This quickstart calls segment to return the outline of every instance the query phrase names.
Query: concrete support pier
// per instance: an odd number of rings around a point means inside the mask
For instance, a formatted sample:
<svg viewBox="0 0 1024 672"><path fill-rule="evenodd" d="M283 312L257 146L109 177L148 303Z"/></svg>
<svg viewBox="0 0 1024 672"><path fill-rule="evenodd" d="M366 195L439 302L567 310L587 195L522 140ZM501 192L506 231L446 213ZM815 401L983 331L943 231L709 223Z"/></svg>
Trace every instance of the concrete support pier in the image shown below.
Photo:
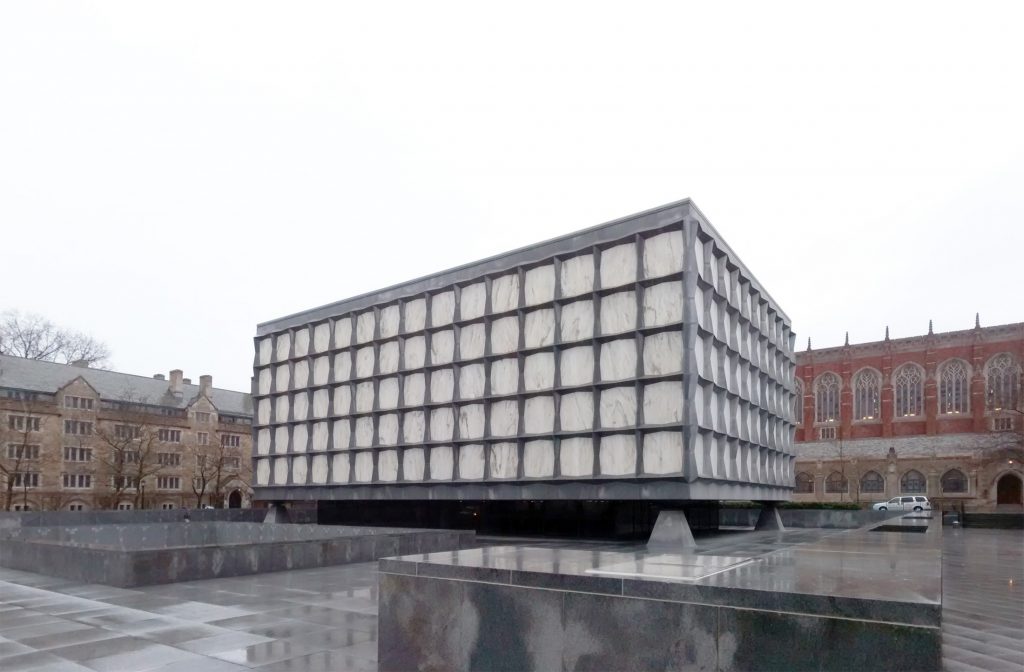
<svg viewBox="0 0 1024 672"><path fill-rule="evenodd" d="M696 547L696 543L684 510L667 510L660 511L654 527L647 543L648 549L688 549Z"/></svg>
<svg viewBox="0 0 1024 672"><path fill-rule="evenodd" d="M778 506L775 502L764 502L761 509L755 524L755 530L770 530L785 531L785 526L782 521L781 512Z"/></svg>

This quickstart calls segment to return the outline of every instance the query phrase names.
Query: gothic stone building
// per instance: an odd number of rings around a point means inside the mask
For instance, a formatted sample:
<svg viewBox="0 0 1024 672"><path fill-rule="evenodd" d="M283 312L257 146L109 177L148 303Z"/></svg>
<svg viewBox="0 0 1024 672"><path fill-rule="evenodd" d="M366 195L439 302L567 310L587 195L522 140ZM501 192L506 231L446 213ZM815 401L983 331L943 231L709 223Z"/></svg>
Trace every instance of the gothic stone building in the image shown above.
<svg viewBox="0 0 1024 672"><path fill-rule="evenodd" d="M977 321L974 329L918 336L867 343L804 351L797 356L798 415L795 501L879 502L901 494L924 494L945 508L985 511L1020 508L1022 500L1024 418L1021 402L1021 365L1024 360L1024 323L982 328Z"/></svg>
<svg viewBox="0 0 1024 672"><path fill-rule="evenodd" d="M251 395L212 387L211 376L201 376L197 386L175 369L167 379L161 373L152 378L0 355L0 508L11 510L68 510L195 507L199 505L246 506L251 498Z"/></svg>

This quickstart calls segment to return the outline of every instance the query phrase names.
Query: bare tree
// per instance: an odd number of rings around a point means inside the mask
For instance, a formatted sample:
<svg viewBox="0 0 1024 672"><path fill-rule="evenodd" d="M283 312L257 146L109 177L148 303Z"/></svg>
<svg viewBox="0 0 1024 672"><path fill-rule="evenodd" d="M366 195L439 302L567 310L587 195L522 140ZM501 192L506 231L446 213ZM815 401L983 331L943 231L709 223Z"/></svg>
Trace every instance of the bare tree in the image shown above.
<svg viewBox="0 0 1024 672"><path fill-rule="evenodd" d="M118 402L116 414L104 424L97 427L95 432L100 444L98 460L102 467L102 477L110 480L110 492L108 506L113 508L120 502L127 491L134 490L132 497L134 507L139 508L143 491L141 486L148 477L158 474L165 467L158 460L159 428L151 423L142 402L134 400L129 393Z"/></svg>
<svg viewBox="0 0 1024 672"><path fill-rule="evenodd" d="M16 501L16 482L20 479L23 504L27 504L28 476L26 469L33 460L38 459L38 455L33 456L30 451L38 449L38 444L31 441L32 433L41 431L46 419L41 415L34 413L37 409L32 397L20 401L20 408L14 409L15 413L9 413L6 423L0 427L0 473L4 481L4 492L3 503L5 511L10 511Z"/></svg>
<svg viewBox="0 0 1024 672"><path fill-rule="evenodd" d="M92 367L103 368L110 356L109 349L105 344L86 334L54 325L45 318L39 315L28 313L23 314L13 310L0 314L0 354L11 355L30 359L62 363L84 362Z"/></svg>
<svg viewBox="0 0 1024 672"><path fill-rule="evenodd" d="M240 472L241 456L239 447L228 445L221 434L211 433L209 443L205 444L196 443L190 446L187 452L193 469L191 487L196 499L196 508L202 507L203 496L208 495L208 501L217 508L221 508L227 486L235 481L245 485Z"/></svg>

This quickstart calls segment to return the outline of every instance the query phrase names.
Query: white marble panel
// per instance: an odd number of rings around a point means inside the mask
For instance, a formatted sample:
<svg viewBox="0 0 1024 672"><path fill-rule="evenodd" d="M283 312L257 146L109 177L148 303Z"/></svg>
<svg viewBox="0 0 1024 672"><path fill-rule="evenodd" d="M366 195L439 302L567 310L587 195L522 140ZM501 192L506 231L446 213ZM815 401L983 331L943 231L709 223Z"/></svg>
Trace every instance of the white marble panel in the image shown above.
<svg viewBox="0 0 1024 672"><path fill-rule="evenodd" d="M405 322L404 327L406 333L422 330L425 326L426 314L426 303L424 297L405 302L404 307L404 318Z"/></svg>
<svg viewBox="0 0 1024 672"><path fill-rule="evenodd" d="M519 278L517 273L513 273L493 279L491 291L491 303L492 313L498 313L514 309L518 307L519 299Z"/></svg>
<svg viewBox="0 0 1024 672"><path fill-rule="evenodd" d="M546 308L530 312L525 315L524 326L524 341L526 349L551 345L554 341L554 332L555 324L554 309Z"/></svg>
<svg viewBox="0 0 1024 672"><path fill-rule="evenodd" d="M593 338L594 333L594 315L593 302L589 300L581 300L563 306L561 311L560 324L561 342L569 342Z"/></svg>
<svg viewBox="0 0 1024 672"><path fill-rule="evenodd" d="M372 376L374 372L375 357L374 346L371 345L361 348L356 351L356 378L366 378Z"/></svg>
<svg viewBox="0 0 1024 672"><path fill-rule="evenodd" d="M328 478L329 468L329 456L321 454L312 457L311 470L311 483L321 485L326 483Z"/></svg>
<svg viewBox="0 0 1024 672"><path fill-rule="evenodd" d="M644 241L643 260L644 274L645 278L653 278L683 271L683 235L681 230L667 232L650 237Z"/></svg>
<svg viewBox="0 0 1024 672"><path fill-rule="evenodd" d="M370 482L373 477L373 453L370 451L363 451L355 455L355 466L354 473L356 482Z"/></svg>
<svg viewBox="0 0 1024 672"><path fill-rule="evenodd" d="M314 451L327 451L329 436L328 422L318 422L313 424L312 439L310 449Z"/></svg>
<svg viewBox="0 0 1024 672"><path fill-rule="evenodd" d="M484 437L485 421L485 414L483 404L472 404L459 407L459 437L465 439L475 439Z"/></svg>
<svg viewBox="0 0 1024 672"><path fill-rule="evenodd" d="M515 315L498 319L491 323L491 354L503 354L512 352L518 350L519 330L518 319Z"/></svg>
<svg viewBox="0 0 1024 672"><path fill-rule="evenodd" d="M423 448L418 447L405 449L402 456L403 462L403 481L420 481L424 479L425 457L425 452Z"/></svg>
<svg viewBox="0 0 1024 672"><path fill-rule="evenodd" d="M398 474L398 450L390 449L392 450L381 450L378 454L378 480L385 482L393 482L397 480Z"/></svg>
<svg viewBox="0 0 1024 672"><path fill-rule="evenodd" d="M514 400L492 402L490 406L490 431L492 436L515 436L518 432L518 403Z"/></svg>
<svg viewBox="0 0 1024 672"><path fill-rule="evenodd" d="M637 454L635 437L631 435L610 435L601 437L599 451L600 471L602 475L615 476L634 475L636 471L636 462Z"/></svg>
<svg viewBox="0 0 1024 672"><path fill-rule="evenodd" d="M309 378L309 365L307 360L297 361L294 365L293 389L300 389L308 386Z"/></svg>
<svg viewBox="0 0 1024 672"><path fill-rule="evenodd" d="M599 411L602 428L612 428L631 427L636 425L637 417L637 411L636 390L632 387L617 387L603 390L601 394Z"/></svg>
<svg viewBox="0 0 1024 672"><path fill-rule="evenodd" d="M318 418L322 418L327 416L329 411L329 400L330 394L328 389L319 389L313 392L313 417Z"/></svg>
<svg viewBox="0 0 1024 672"><path fill-rule="evenodd" d="M431 296L431 326L441 326L450 324L454 321L455 305L454 291L445 291Z"/></svg>
<svg viewBox="0 0 1024 672"><path fill-rule="evenodd" d="M263 395L271 393L271 383L273 375L270 368L264 368L259 371L258 378L258 393Z"/></svg>
<svg viewBox="0 0 1024 672"><path fill-rule="evenodd" d="M431 363L435 365L452 363L454 356L454 333L451 329L432 333L430 340L431 348Z"/></svg>
<svg viewBox="0 0 1024 672"><path fill-rule="evenodd" d="M293 420L307 420L309 408L308 393L302 392L294 395L292 403L293 403Z"/></svg>
<svg viewBox="0 0 1024 672"><path fill-rule="evenodd" d="M600 369L602 381L609 381L622 380L636 377L637 353L636 339L631 338L602 343L600 353Z"/></svg>
<svg viewBox="0 0 1024 672"><path fill-rule="evenodd" d="M270 450L271 436L271 430L268 428L258 429L256 443L257 453L263 455L269 454Z"/></svg>
<svg viewBox="0 0 1024 672"><path fill-rule="evenodd" d="M414 336L406 339L404 345L404 369L415 369L423 367L425 362L426 345L424 336Z"/></svg>
<svg viewBox="0 0 1024 672"><path fill-rule="evenodd" d="M418 410L404 413L402 418L403 436L404 443L413 444L422 443L425 435L425 419L424 412Z"/></svg>
<svg viewBox="0 0 1024 672"><path fill-rule="evenodd" d="M304 456L300 456L291 458L292 479L292 483L296 485L303 485L307 483L308 471L308 459Z"/></svg>
<svg viewBox="0 0 1024 672"><path fill-rule="evenodd" d="M259 353L258 362L261 366L270 363L273 349L273 337L268 337L259 341L258 351Z"/></svg>
<svg viewBox="0 0 1024 672"><path fill-rule="evenodd" d="M528 434L534 434L549 433L553 431L555 414L554 399L548 395L526 398L524 408L524 431Z"/></svg>
<svg viewBox="0 0 1024 672"><path fill-rule="evenodd" d="M593 290L595 273L593 255L586 254L562 260L560 276L561 292L563 297L569 297L591 292Z"/></svg>
<svg viewBox="0 0 1024 672"><path fill-rule="evenodd" d="M518 389L518 360L515 358L508 358L504 359L492 361L490 377L491 395L515 394Z"/></svg>
<svg viewBox="0 0 1024 672"><path fill-rule="evenodd" d="M282 427L275 427L273 431L273 453L287 453L289 444L291 443L291 437L289 434L287 425Z"/></svg>
<svg viewBox="0 0 1024 672"><path fill-rule="evenodd" d="M324 356L315 359L313 365L313 385L323 385L327 383L329 379L330 369L330 360L328 356Z"/></svg>
<svg viewBox="0 0 1024 672"><path fill-rule="evenodd" d="M282 361L286 360L290 357L291 338L289 333L284 333L277 336L276 341L276 361Z"/></svg>
<svg viewBox="0 0 1024 672"><path fill-rule="evenodd" d="M399 405L399 383L396 377L380 379L378 387L378 409L387 410L395 408Z"/></svg>
<svg viewBox="0 0 1024 672"><path fill-rule="evenodd" d="M349 454L335 454L332 458L332 482L337 483L348 483L350 476Z"/></svg>
<svg viewBox="0 0 1024 672"><path fill-rule="evenodd" d="M372 309L359 314L356 321L356 343L366 343L374 340L375 322L375 317Z"/></svg>
<svg viewBox="0 0 1024 672"><path fill-rule="evenodd" d="M373 445L373 421L372 417L361 417L356 419L354 437L356 447L369 447Z"/></svg>
<svg viewBox="0 0 1024 672"><path fill-rule="evenodd" d="M344 351L335 355L334 360L334 378L335 382L342 382L351 379L352 359L352 353L349 351Z"/></svg>
<svg viewBox="0 0 1024 672"><path fill-rule="evenodd" d="M635 243L626 243L602 251L600 258L600 271L601 285L603 289L614 287L629 283L634 282L637 276L637 256Z"/></svg>
<svg viewBox="0 0 1024 672"><path fill-rule="evenodd" d="M683 359L682 334L678 332L664 332L648 336L644 339L643 370L645 375L660 375L681 372L683 367Z"/></svg>
<svg viewBox="0 0 1024 672"><path fill-rule="evenodd" d="M399 422L398 414L385 414L378 417L378 444L389 446L398 444Z"/></svg>
<svg viewBox="0 0 1024 672"><path fill-rule="evenodd" d="M378 353L378 365L379 373L384 374L388 374L396 372L399 368L399 345L397 341L388 341L380 345Z"/></svg>
<svg viewBox="0 0 1024 672"><path fill-rule="evenodd" d="M309 352L309 330L306 326L297 330L294 336L295 340L293 357L305 357Z"/></svg>
<svg viewBox="0 0 1024 672"><path fill-rule="evenodd" d="M490 477L496 479L513 479L517 477L518 463L518 452L516 443L506 442L493 444L490 447Z"/></svg>
<svg viewBox="0 0 1024 672"><path fill-rule="evenodd" d="M529 355L525 358L524 371L524 388L528 391L533 391L549 389L554 386L554 375L555 369L554 354L549 352L542 352Z"/></svg>
<svg viewBox="0 0 1024 672"><path fill-rule="evenodd" d="M681 422L683 415L683 394L682 383L678 381L667 381L645 385L643 407L644 423L649 425Z"/></svg>
<svg viewBox="0 0 1024 672"><path fill-rule="evenodd" d="M263 425L271 423L271 404L270 399L259 399L257 406L257 423Z"/></svg>
<svg viewBox="0 0 1024 672"><path fill-rule="evenodd" d="M461 399L474 399L482 397L485 391L485 365L481 363L460 367L459 374L459 395Z"/></svg>
<svg viewBox="0 0 1024 672"><path fill-rule="evenodd" d="M292 444L291 451L297 453L303 453L308 451L308 430L305 424L293 425L292 434Z"/></svg>
<svg viewBox="0 0 1024 672"><path fill-rule="evenodd" d="M269 485L271 467L270 463L270 459L265 458L257 461L256 478L257 484L262 485Z"/></svg>
<svg viewBox="0 0 1024 672"><path fill-rule="evenodd" d="M286 422L290 419L289 415L290 409L289 399L287 395L280 395L275 398L275 422Z"/></svg>
<svg viewBox="0 0 1024 672"><path fill-rule="evenodd" d="M454 391L454 372L450 369L433 370L430 374L430 402L446 402L452 400Z"/></svg>
<svg viewBox="0 0 1024 672"><path fill-rule="evenodd" d="M570 476L577 477L593 475L594 464L593 443L592 438L571 438L560 441L560 469L563 476Z"/></svg>
<svg viewBox="0 0 1024 672"><path fill-rule="evenodd" d="M660 475L681 473L683 468L683 449L682 434L678 432L656 432L643 435L643 452L645 473Z"/></svg>
<svg viewBox="0 0 1024 672"><path fill-rule="evenodd" d="M531 478L543 478L553 476L554 468L554 443L550 440L535 440L526 442L524 448L524 476Z"/></svg>
<svg viewBox="0 0 1024 672"><path fill-rule="evenodd" d="M452 446L438 446L430 448L430 480L436 480L447 481L453 478L454 461L453 450Z"/></svg>
<svg viewBox="0 0 1024 672"><path fill-rule="evenodd" d="M481 316L485 313L486 303L486 288L484 283L480 282L462 288L459 306L460 320L474 319Z"/></svg>
<svg viewBox="0 0 1024 672"><path fill-rule="evenodd" d="M453 437L454 423L454 415L452 407L436 408L430 411L430 437L431 441L444 441L449 440Z"/></svg>
<svg viewBox="0 0 1024 672"><path fill-rule="evenodd" d="M333 399L333 414L341 416L349 415L351 407L351 387L348 385L343 385L334 388Z"/></svg>
<svg viewBox="0 0 1024 672"><path fill-rule="evenodd" d="M342 348L347 347L351 344L352 336L352 321L350 317L346 317L335 321L334 326L334 348Z"/></svg>
<svg viewBox="0 0 1024 672"><path fill-rule="evenodd" d="M593 418L594 410L592 393L587 391L562 395L560 402L560 424L562 431L577 431L591 429L593 425Z"/></svg>
<svg viewBox="0 0 1024 672"><path fill-rule="evenodd" d="M276 391L280 392L289 389L290 375L289 366L286 364L277 367L275 375Z"/></svg>
<svg viewBox="0 0 1024 672"><path fill-rule="evenodd" d="M394 304L382 308L379 313L380 324L379 329L379 338L383 339L395 337L399 333L400 313L399 305Z"/></svg>
<svg viewBox="0 0 1024 672"><path fill-rule="evenodd" d="M636 295L634 291L626 291L602 297L601 302L601 310L600 325L602 334L613 334L635 329L637 316Z"/></svg>
<svg viewBox="0 0 1024 672"><path fill-rule="evenodd" d="M484 357L486 342L485 324L477 323L462 328L459 337L459 342L460 358L464 360Z"/></svg>
<svg viewBox="0 0 1024 672"><path fill-rule="evenodd" d="M327 322L314 326L313 337L313 346L314 352L323 352L328 350L330 342L330 324Z"/></svg>
<svg viewBox="0 0 1024 672"><path fill-rule="evenodd" d="M285 457L274 458L274 485L285 485L288 481L289 459Z"/></svg>
<svg viewBox="0 0 1024 672"><path fill-rule="evenodd" d="M590 384L593 379L594 358L593 348L589 345L566 349L560 353L560 370L561 386L573 386Z"/></svg>
<svg viewBox="0 0 1024 672"><path fill-rule="evenodd" d="M477 444L467 444L462 446L459 451L459 471L461 480L478 480L483 478L484 474L484 446Z"/></svg>
<svg viewBox="0 0 1024 672"><path fill-rule="evenodd" d="M414 406L423 404L425 399L425 377L423 373L416 373L405 376L404 381L404 390L403 394L405 406Z"/></svg>
<svg viewBox="0 0 1024 672"><path fill-rule="evenodd" d="M350 447L351 431L351 421L347 419L342 420L337 420L332 423L332 447L336 450L346 450Z"/></svg>
<svg viewBox="0 0 1024 672"><path fill-rule="evenodd" d="M552 301L555 293L555 275L553 265L546 265L526 271L524 292L525 298L525 305L529 306Z"/></svg>
<svg viewBox="0 0 1024 672"><path fill-rule="evenodd" d="M368 381L357 384L356 388L356 394L355 407L357 413L363 413L372 411L374 402L374 386L372 381Z"/></svg>
<svg viewBox="0 0 1024 672"><path fill-rule="evenodd" d="M683 287L681 281L669 281L646 287L643 296L643 314L644 326L656 326L679 322L683 319Z"/></svg>

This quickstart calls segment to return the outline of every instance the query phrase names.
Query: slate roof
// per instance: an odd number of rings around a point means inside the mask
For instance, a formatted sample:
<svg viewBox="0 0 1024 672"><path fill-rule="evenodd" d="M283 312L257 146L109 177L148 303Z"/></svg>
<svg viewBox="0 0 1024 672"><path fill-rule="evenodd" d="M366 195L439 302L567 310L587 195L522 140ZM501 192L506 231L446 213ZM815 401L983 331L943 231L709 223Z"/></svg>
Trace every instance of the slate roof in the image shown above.
<svg viewBox="0 0 1024 672"><path fill-rule="evenodd" d="M12 388L37 392L54 393L78 377L82 378L92 386L104 400L116 401L128 398L149 404L184 409L199 395L200 385L182 384L182 397L175 397L170 391L170 382L149 377L55 363L39 361L5 355L0 355L0 387ZM213 388L211 400L220 412L229 414L251 416L253 412L251 394L217 388Z"/></svg>

